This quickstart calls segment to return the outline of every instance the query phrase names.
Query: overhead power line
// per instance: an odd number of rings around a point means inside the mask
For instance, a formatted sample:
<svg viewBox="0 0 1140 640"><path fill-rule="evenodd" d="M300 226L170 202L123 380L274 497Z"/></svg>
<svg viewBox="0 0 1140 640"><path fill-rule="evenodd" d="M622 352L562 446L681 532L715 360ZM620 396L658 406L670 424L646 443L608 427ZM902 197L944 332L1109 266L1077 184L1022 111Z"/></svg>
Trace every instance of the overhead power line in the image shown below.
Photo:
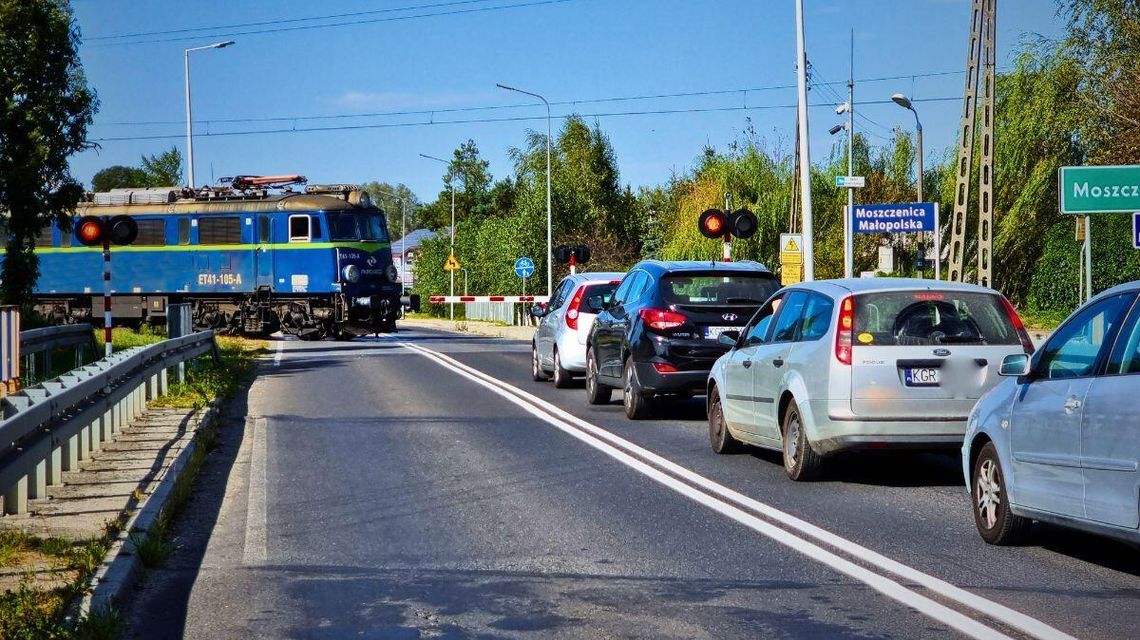
<svg viewBox="0 0 1140 640"><path fill-rule="evenodd" d="M521 103L482 106L411 110L313 115L271 116L206 119L194 121L200 125L269 122L293 122L380 117L449 114L495 110L528 108L542 106L542 103ZM557 101L550 101L551 106L570 106L619 102L728 95L740 94L747 107L747 94L794 89L794 84L759 86L757 87L640 95L632 95ZM943 71L897 76L888 76L857 79L858 83L871 83L910 78L922 78L961 74L965 71ZM137 126L184 125L186 120L123 121L101 122L98 126ZM843 82L814 83L813 86L847 84Z"/></svg>
<svg viewBox="0 0 1140 640"><path fill-rule="evenodd" d="M410 20L424 18L472 14L503 10L558 4L576 1L574 0L535 0L527 2L518 2L511 4L444 11L398 16L365 19L310 25L298 25L282 27L269 27L260 29L220 31L191 35L135 40L100 42L90 45L96 47L132 46L132 45L230 37L311 30ZM125 39L129 37L125 35L120 37Z"/></svg>
<svg viewBox="0 0 1140 640"><path fill-rule="evenodd" d="M236 29L272 25L277 25L338 19L399 12L447 7L451 6L488 3L495 0L454 0L446 2L380 9L288 19L278 19L254 22L249 22L144 32L126 33L88 37L83 40L89 42L179 34L227 29Z"/></svg>
<svg viewBox="0 0 1140 640"><path fill-rule="evenodd" d="M376 129L450 125L516 122L546 120L546 116L515 116L511 117L459 119L452 120L402 123L381 123L300 128L288 128L234 131L198 134L199 138L244 136ZM554 117L561 119L573 117L592 118L662 115L784 109L792 109L798 105L793 104L761 105L632 111L616 112L604 112L585 114L562 114ZM138 141L182 139L182 134L150 135L108 137L92 139L91 142L102 143L129 141ZM935 98L917 99L913 102L934 102L957 101L960 97L939 97ZM890 104L890 99L857 103L862 105L875 104ZM808 106L813 107L833 107L828 103L816 103Z"/></svg>

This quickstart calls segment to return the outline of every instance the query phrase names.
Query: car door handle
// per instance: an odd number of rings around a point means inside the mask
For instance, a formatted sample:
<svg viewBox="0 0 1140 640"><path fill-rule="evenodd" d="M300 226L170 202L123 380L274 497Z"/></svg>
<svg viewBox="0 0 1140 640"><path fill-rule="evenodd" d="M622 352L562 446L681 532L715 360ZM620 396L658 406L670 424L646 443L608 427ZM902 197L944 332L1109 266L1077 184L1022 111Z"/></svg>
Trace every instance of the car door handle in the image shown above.
<svg viewBox="0 0 1140 640"><path fill-rule="evenodd" d="M782 367L784 364L784 360L779 358L777 358L772 361L772 364L776 367Z"/></svg>
<svg viewBox="0 0 1140 640"><path fill-rule="evenodd" d="M750 360L744 360L742 363L743 367L747 369L751 367L752 365L752 361Z"/></svg>
<svg viewBox="0 0 1140 640"><path fill-rule="evenodd" d="M1064 408L1066 412L1072 412L1081 408L1083 403L1078 399L1074 397L1068 398L1064 404Z"/></svg>

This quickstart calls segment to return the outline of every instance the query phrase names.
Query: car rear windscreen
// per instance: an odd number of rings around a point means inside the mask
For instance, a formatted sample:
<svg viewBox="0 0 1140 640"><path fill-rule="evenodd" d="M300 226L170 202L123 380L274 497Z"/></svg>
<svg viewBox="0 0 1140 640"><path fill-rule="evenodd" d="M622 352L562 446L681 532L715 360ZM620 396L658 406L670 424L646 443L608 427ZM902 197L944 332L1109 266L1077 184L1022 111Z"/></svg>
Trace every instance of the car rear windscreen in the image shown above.
<svg viewBox="0 0 1140 640"><path fill-rule="evenodd" d="M898 291L862 294L855 297L854 345L900 346L953 345L1019 345L1020 338L1000 298L992 294L965 292L924 290L920 291Z"/></svg>
<svg viewBox="0 0 1140 640"><path fill-rule="evenodd" d="M581 308L582 313L600 314L604 307L595 307L589 303L596 296L600 296L604 306L609 303L618 285L615 283L607 283L603 284L595 284L586 286L582 297Z"/></svg>
<svg viewBox="0 0 1140 640"><path fill-rule="evenodd" d="M780 286L771 274L717 273L719 274L682 274L665 276L661 281L661 292L663 300L668 304L695 305L726 305L741 304L758 305L766 301Z"/></svg>

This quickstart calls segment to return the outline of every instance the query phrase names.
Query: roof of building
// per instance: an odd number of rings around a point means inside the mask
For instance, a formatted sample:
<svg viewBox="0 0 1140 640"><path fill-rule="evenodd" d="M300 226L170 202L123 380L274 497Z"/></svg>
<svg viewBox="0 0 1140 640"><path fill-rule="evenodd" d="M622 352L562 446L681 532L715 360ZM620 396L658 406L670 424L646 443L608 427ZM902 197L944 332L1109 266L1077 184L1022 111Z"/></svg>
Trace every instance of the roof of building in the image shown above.
<svg viewBox="0 0 1140 640"><path fill-rule="evenodd" d="M392 251L393 255L403 254L405 250L405 246L409 249L415 249L419 247L423 241L434 237L438 232L424 228L420 228L409 233L403 238L392 242Z"/></svg>

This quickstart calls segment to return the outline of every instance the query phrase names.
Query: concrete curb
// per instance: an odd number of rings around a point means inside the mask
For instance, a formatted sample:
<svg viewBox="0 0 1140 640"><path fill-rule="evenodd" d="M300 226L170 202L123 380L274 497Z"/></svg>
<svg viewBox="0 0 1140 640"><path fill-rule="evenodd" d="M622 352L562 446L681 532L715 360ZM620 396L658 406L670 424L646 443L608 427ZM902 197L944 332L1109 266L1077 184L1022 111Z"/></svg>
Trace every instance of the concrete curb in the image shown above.
<svg viewBox="0 0 1140 640"><path fill-rule="evenodd" d="M154 525L166 506L173 488L182 471L196 448L194 439L198 432L217 418L218 408L210 404L200 415L195 428L186 431L182 438L189 441L159 479L156 488L144 498L112 543L99 568L88 582L86 593L73 602L68 622L75 623L95 612L107 612L114 608L121 609L143 569L142 560L136 552L131 535L145 535Z"/></svg>

